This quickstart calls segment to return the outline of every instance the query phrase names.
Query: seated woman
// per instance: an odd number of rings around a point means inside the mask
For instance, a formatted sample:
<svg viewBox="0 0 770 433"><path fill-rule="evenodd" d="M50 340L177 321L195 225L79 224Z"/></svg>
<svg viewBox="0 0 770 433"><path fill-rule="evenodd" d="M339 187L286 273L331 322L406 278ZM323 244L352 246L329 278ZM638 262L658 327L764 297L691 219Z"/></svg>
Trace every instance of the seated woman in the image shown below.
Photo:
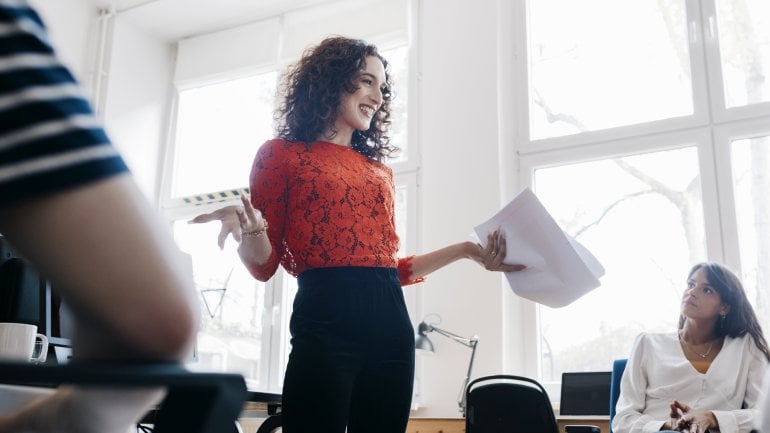
<svg viewBox="0 0 770 433"><path fill-rule="evenodd" d="M755 314L737 277L721 264L703 263L693 267L689 273L681 304L681 314L677 332L663 333L643 333L636 339L621 381L620 394L612 424L614 433L669 431L685 431L733 433L752 431L757 420L757 404L764 375L770 360L767 344Z"/></svg>

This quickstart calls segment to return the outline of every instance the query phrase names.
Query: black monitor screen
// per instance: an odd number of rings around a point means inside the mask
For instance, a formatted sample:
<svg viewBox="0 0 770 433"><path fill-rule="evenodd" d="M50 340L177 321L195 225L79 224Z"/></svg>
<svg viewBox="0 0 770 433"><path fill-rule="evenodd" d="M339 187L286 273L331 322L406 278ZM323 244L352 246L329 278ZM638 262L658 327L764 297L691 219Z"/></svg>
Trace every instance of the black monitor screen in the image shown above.
<svg viewBox="0 0 770 433"><path fill-rule="evenodd" d="M570 372L568 373L562 373L561 395L559 415L609 415L611 375L611 372Z"/></svg>
<svg viewBox="0 0 770 433"><path fill-rule="evenodd" d="M71 341L74 326L71 312L65 303L62 302L61 298L56 291L51 288L49 283L46 292L46 313L45 315L46 329L45 333L49 340L49 344L64 345L69 346Z"/></svg>

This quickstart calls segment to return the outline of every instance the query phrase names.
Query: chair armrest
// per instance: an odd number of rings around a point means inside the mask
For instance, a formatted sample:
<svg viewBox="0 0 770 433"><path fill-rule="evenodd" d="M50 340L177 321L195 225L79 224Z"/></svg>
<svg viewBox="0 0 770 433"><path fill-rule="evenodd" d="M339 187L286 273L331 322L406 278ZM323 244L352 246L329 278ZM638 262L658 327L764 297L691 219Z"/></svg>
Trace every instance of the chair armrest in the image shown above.
<svg viewBox="0 0 770 433"><path fill-rule="evenodd" d="M167 388L167 394L154 418L154 433L171 433L183 431L187 433L216 433L230 430L241 411L247 394L244 378L240 374L191 372L176 364L125 364L115 365L95 364L35 365L24 363L0 362L0 383L16 385L53 388L63 384L112 388L129 388L158 386Z"/></svg>

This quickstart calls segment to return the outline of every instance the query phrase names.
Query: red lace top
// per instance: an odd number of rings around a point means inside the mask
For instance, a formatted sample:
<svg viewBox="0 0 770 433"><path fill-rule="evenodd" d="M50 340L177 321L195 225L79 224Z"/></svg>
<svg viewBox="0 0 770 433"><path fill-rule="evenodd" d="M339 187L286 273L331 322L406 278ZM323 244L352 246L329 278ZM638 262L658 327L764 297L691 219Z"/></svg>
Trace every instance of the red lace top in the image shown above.
<svg viewBox="0 0 770 433"><path fill-rule="evenodd" d="M261 266L247 265L251 274L260 281L266 281L274 274L279 263L291 274L295 276L308 269L325 267L356 266L397 268L402 285L415 283L423 279L411 279L411 258L397 259L399 240L396 233L394 209L394 183L391 169L385 165L364 156L348 147L326 142L316 142L308 144L275 139L262 144L254 161L250 177L250 193L253 206L261 211L268 224L268 236L272 246L272 252L268 262Z"/></svg>

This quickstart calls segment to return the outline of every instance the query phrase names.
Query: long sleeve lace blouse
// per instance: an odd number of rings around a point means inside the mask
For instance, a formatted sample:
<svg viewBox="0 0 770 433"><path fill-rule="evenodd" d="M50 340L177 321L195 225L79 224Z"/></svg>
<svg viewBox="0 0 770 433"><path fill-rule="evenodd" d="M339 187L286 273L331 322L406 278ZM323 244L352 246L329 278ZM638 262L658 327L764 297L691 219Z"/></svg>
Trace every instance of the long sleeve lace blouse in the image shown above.
<svg viewBox="0 0 770 433"><path fill-rule="evenodd" d="M382 163L370 159L348 147L326 142L303 143L274 139L263 144L257 154L250 174L250 190L252 205L261 211L268 224L267 234L272 246L272 252L268 262L262 265L247 265L252 275L262 281L270 279L280 263L286 271L295 276L308 269L326 267L357 266L397 268L402 286L423 280L411 278L411 257L397 258L399 241L396 231L394 208L394 183L391 169Z"/></svg>

